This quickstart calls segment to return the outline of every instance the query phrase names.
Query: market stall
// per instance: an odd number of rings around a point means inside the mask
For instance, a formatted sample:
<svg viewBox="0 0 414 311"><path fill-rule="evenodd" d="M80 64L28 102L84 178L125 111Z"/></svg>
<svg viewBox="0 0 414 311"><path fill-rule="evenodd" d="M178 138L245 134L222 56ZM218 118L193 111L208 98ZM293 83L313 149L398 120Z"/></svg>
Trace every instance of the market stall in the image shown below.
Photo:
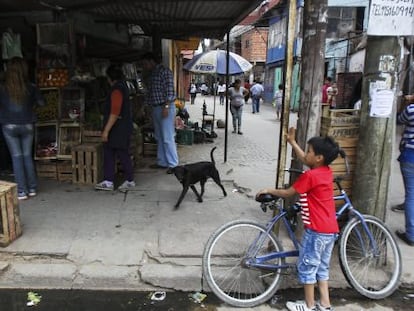
<svg viewBox="0 0 414 311"><path fill-rule="evenodd" d="M38 176L77 183L86 184L93 184L99 181L102 163L102 153L100 133L102 126L102 107L109 89L109 85L105 76L105 70L110 64L110 59L84 58L77 61L75 45L76 37L70 23L37 24L36 71L36 82L45 100L45 105L37 108L36 114L38 118L35 135L35 157ZM138 70L133 63L123 63L123 70L130 88L134 119L137 125L145 122L142 95L139 91L141 87L137 74ZM142 145L137 137L132 139L131 156L135 163L141 153L138 147ZM135 135L140 131L136 130Z"/></svg>

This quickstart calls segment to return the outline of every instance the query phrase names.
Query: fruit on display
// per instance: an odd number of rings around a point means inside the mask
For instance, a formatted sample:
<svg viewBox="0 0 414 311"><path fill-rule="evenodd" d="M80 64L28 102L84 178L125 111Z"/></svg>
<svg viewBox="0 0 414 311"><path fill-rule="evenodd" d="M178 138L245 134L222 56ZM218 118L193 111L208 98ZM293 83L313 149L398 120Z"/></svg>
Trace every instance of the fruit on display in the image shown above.
<svg viewBox="0 0 414 311"><path fill-rule="evenodd" d="M69 82L69 74L67 69L61 69L55 68L57 69L39 69L37 75L37 83L39 87L62 87L66 86Z"/></svg>
<svg viewBox="0 0 414 311"><path fill-rule="evenodd" d="M35 110L37 117L38 121L42 121L55 120L57 119L59 102L59 90L57 89L52 89L50 90L41 90L41 92L45 102L45 106L37 106Z"/></svg>

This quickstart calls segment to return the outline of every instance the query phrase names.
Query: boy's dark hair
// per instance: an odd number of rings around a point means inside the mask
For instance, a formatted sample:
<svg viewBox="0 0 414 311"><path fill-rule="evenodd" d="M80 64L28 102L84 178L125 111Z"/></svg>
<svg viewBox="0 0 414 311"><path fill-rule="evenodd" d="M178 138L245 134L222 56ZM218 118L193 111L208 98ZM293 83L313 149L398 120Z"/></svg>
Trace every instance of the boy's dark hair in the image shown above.
<svg viewBox="0 0 414 311"><path fill-rule="evenodd" d="M279 84L278 87L279 90L282 90L283 89L283 85L281 84Z"/></svg>
<svg viewBox="0 0 414 311"><path fill-rule="evenodd" d="M122 80L124 79L124 75L122 69L119 65L111 65L107 68L106 73L106 75L113 81Z"/></svg>
<svg viewBox="0 0 414 311"><path fill-rule="evenodd" d="M345 153L339 146L332 137L327 136L325 137L314 137L310 139L309 138L308 144L312 146L314 151L315 155L322 155L324 158L324 165L328 165L334 161L338 156L339 155L341 155L341 157L345 158Z"/></svg>

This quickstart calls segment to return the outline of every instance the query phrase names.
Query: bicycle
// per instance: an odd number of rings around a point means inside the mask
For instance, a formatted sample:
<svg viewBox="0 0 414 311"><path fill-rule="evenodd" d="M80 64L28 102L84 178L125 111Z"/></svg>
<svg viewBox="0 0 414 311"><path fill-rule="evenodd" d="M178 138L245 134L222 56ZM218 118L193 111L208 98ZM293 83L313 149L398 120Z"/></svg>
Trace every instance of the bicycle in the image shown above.
<svg viewBox="0 0 414 311"><path fill-rule="evenodd" d="M277 211L276 215L265 225L249 220L235 220L221 226L210 237L204 249L202 267L206 281L213 293L224 302L237 307L252 307L266 302L275 294L280 284L283 272L291 270L295 271L295 263L289 263L285 259L298 257L300 244L294 233L296 215L301 207L297 202L289 208L285 208L283 199L269 195L263 195L256 199L261 205L262 209L265 213L268 209ZM339 258L341 269L348 283L360 294L371 299L382 299L390 295L397 289L402 270L401 254L394 236L382 221L374 216L361 214L353 205L345 190L340 185L341 178L334 178L340 193L334 196L335 201L341 200L345 202L336 210L337 219L349 218L341 228L338 243ZM284 225L294 248L284 251L282 244L274 234L272 229L280 220ZM289 172L298 172L289 168Z"/></svg>

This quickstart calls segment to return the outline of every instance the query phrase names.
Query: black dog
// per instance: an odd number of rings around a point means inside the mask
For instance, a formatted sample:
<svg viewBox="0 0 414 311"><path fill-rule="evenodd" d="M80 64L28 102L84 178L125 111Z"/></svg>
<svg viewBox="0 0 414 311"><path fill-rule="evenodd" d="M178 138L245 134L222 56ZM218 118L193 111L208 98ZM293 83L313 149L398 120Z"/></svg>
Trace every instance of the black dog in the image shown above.
<svg viewBox="0 0 414 311"><path fill-rule="evenodd" d="M210 152L211 162L206 161L198 162L181 166L178 166L173 169L174 174L181 183L183 187L182 192L174 208L177 209L183 199L189 188L191 188L196 195L199 202L203 202L202 197L204 193L204 186L208 178L211 177L221 188L225 197L227 194L221 182L218 170L216 169L214 160L213 153L216 148L215 146ZM200 181L201 189L201 193L199 194L196 189L194 185Z"/></svg>

